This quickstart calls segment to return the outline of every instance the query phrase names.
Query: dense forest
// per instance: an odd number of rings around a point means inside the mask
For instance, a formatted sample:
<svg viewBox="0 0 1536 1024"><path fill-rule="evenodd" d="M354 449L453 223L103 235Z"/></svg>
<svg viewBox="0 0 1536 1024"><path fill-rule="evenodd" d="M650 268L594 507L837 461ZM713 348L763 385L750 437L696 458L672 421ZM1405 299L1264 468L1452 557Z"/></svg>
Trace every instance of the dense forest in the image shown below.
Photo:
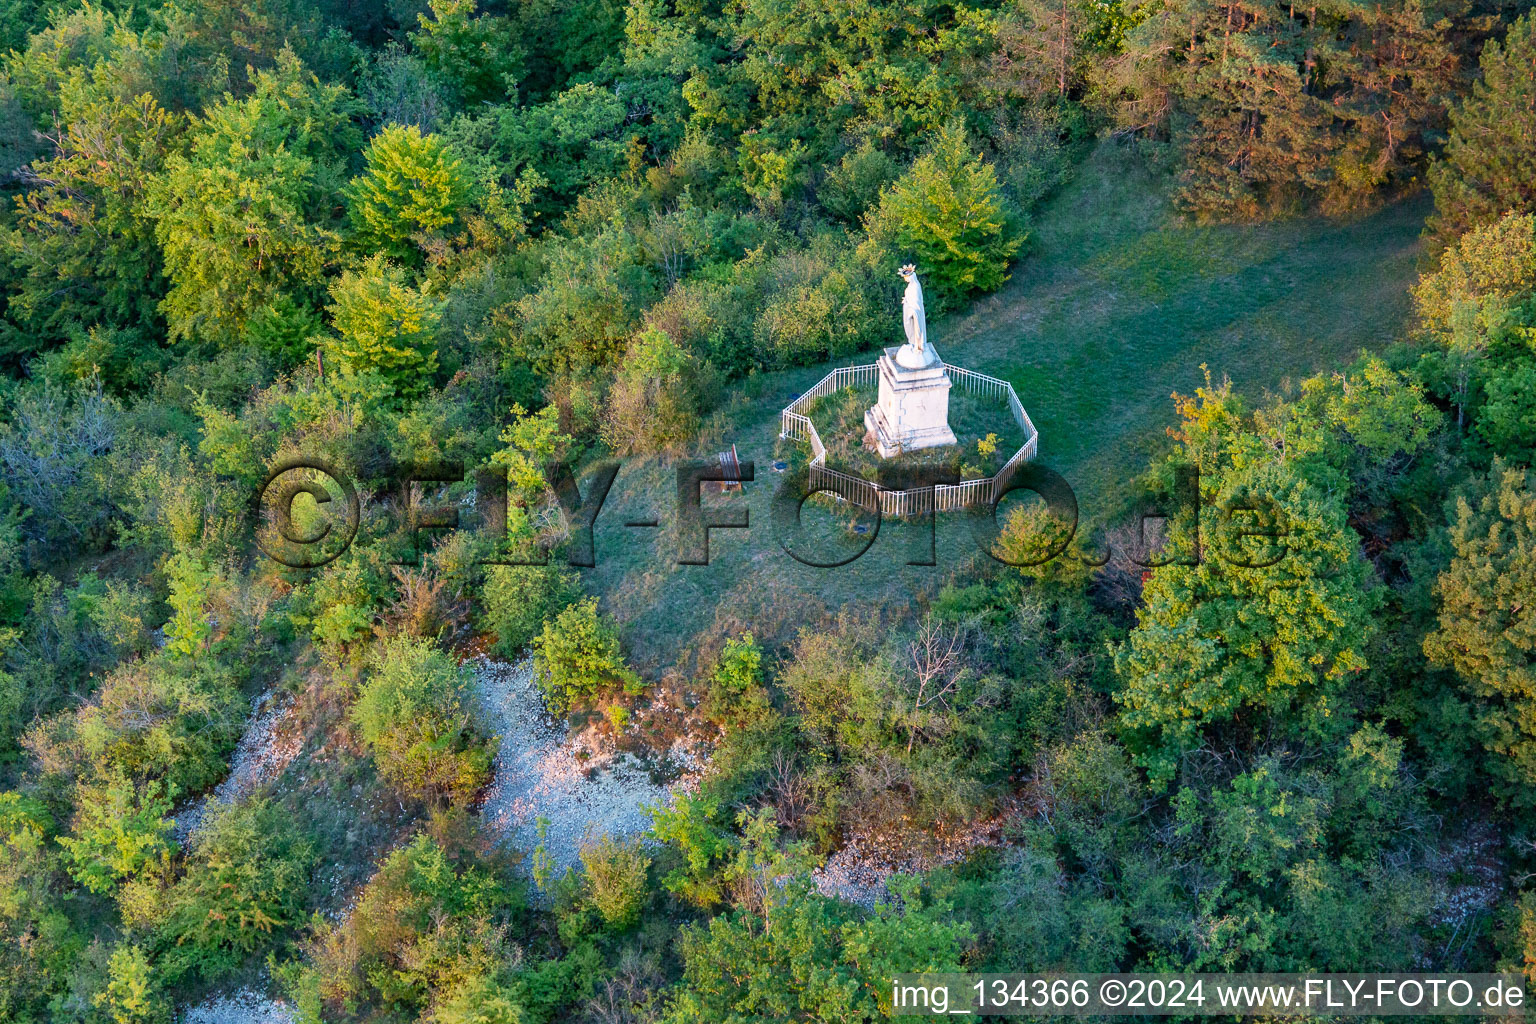
<svg viewBox="0 0 1536 1024"><path fill-rule="evenodd" d="M265 1020L490 1024L876 1020L889 1013L888 977L899 971L1521 971L1536 980L1536 630L1523 612L1536 598L1536 24L1525 0L974 0L489 0L0 1L0 945L0 1021L123 1024ZM1088 205L1113 225L1117 181L1166 205L1147 246L1194 238L1187 250L1080 261L1126 272L1094 301L1142 288L1151 320L1115 352L1144 355L1173 426L1139 433L1138 460L1055 560L1032 559L1060 525L1017 496L997 542L900 593L789 593L766 559L742 570L762 600L750 615L711 614L714 570L584 569L566 485L591 496L612 458L671 486L673 467L739 442L769 491L778 408L824 372L896 342L902 263L920 268L935 336L1079 253L1050 249ZM1220 284L1232 305L1260 284L1213 255L1283 223L1320 236L1408 210L1418 263L1363 345L1322 361L1234 338L1273 378L1250 382L1198 350L1164 383L1148 348L1183 273ZM298 458L336 468L362 495L353 539L320 567L283 564L253 498L275 467ZM580 783L642 764L626 827L581 830L565 808L530 813L505 787L542 728ZM333 527L346 502L316 485L292 505L310 537ZM1171 508L1142 563L1124 557L1145 494ZM462 529L423 530L414 509L455 506ZM596 559L632 558L633 532L601 534ZM846 538L847 511L813 501L804 514ZM658 565L674 552L672 497L662 504ZM1230 509L1262 494L1263 536ZM505 517L483 503L485 478L506 480ZM1018 378L1020 398L1040 419L1052 398ZM240 1017L233 992L285 1017ZM1343 302L1319 265L1316 301Z"/></svg>

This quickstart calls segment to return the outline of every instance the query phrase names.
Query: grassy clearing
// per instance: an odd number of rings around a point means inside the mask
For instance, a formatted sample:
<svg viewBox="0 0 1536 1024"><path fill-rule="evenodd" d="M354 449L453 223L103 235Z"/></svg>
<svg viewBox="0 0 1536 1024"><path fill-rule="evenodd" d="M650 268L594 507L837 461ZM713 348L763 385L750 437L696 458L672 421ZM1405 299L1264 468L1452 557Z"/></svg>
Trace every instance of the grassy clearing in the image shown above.
<svg viewBox="0 0 1536 1024"><path fill-rule="evenodd" d="M1409 311L1406 289L1416 273L1426 199L1408 200L1353 222L1302 220L1260 226L1183 224L1168 207L1166 181L1112 144L1097 149L1033 225L1033 249L1004 288L963 313L929 325L936 345L946 361L1010 380L1041 433L1041 459L1074 483L1086 522L1106 513L1165 442L1174 419L1170 393L1191 391L1202 381L1202 363L1252 397L1381 347L1397 336ZM799 564L781 550L770 523L771 496L783 479L771 470L781 407L828 372L830 365L757 377L742 384L699 441L701 455L736 444L743 458L757 460L757 480L740 495L706 496L704 504L749 508L751 528L712 532L710 566L676 565L675 467L665 460L632 460L620 473L597 528L598 568L584 571L586 584L618 619L639 665L653 673L717 647L729 632L750 628L771 644L844 609L903 616L978 555L962 518L942 517L937 527L936 566L907 565L927 537L912 524L885 523L866 555L841 568L819 569ZM847 524L808 503L803 521L828 543L850 541ZM659 519L660 528L625 527L635 519ZM900 339L899 316L891 310L892 345Z"/></svg>

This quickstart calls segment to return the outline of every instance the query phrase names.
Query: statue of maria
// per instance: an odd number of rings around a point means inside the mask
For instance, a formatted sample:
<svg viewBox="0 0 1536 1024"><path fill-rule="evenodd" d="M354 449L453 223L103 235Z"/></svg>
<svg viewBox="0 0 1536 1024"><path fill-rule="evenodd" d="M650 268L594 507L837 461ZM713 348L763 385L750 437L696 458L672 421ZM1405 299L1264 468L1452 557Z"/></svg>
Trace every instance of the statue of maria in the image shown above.
<svg viewBox="0 0 1536 1024"><path fill-rule="evenodd" d="M902 319L907 341L896 353L895 362L904 368L917 369L938 363L937 353L927 339L926 330L926 319L923 294L914 265L910 264L900 267L899 274L907 282L903 302Z"/></svg>

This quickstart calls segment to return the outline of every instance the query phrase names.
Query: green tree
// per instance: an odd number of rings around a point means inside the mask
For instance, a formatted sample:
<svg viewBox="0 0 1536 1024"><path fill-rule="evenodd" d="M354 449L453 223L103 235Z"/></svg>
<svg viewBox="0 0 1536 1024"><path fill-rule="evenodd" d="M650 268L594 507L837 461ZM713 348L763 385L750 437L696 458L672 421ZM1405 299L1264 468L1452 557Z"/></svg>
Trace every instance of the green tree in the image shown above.
<svg viewBox="0 0 1536 1024"><path fill-rule="evenodd" d="M1360 557L1358 537L1348 525L1345 505L1337 485L1322 487L1303 472L1303 463L1276 459L1270 441L1244 429L1229 389L1201 389L1194 399L1181 399L1183 451L1201 469L1200 553L1191 550L1193 531L1179 530L1168 553L1199 564L1168 564L1154 570L1145 586L1137 624L1116 654L1121 725L1138 760L1160 786L1173 778L1180 756L1200 745L1205 729L1227 723L1251 737L1279 733L1325 735L1344 724L1343 690L1350 675L1362 669L1376 598L1370 566Z"/></svg>
<svg viewBox="0 0 1536 1024"><path fill-rule="evenodd" d="M78 787L74 837L60 837L59 842L68 855L70 875L93 893L110 892L123 879L132 877L176 850L169 816L173 805L163 786L155 781L139 788L119 771Z"/></svg>
<svg viewBox="0 0 1536 1024"><path fill-rule="evenodd" d="M112 1024L154 1024L170 1019L170 1004L158 990L149 959L143 949L138 946L124 944L114 948L109 963L109 979L105 990L97 994L94 999L96 1005L103 1008Z"/></svg>
<svg viewBox="0 0 1536 1024"><path fill-rule="evenodd" d="M896 900L877 906L873 917L852 916L845 906L814 892L801 849L777 850L775 828L766 816L751 817L742 813L746 836L732 872L742 897L733 911L715 916L706 924L685 926L679 941L685 971L663 1018L668 1024L737 1024L761 1020L823 1022L878 1019L890 1013L890 976L892 971L944 972L958 970L961 944L971 937L970 925L952 920L948 904L923 900L916 879L895 880Z"/></svg>
<svg viewBox="0 0 1536 1024"><path fill-rule="evenodd" d="M29 172L37 185L18 196L15 228L5 239L13 264L21 274L8 304L8 315L28 330L17 338L29 351L63 339L71 322L115 325L126 328L158 324L158 307L165 289L154 223L145 206L147 191L176 147L185 120L165 110L148 93L131 100L115 96L77 71L61 88L57 145L51 158L34 162Z"/></svg>
<svg viewBox="0 0 1536 1024"><path fill-rule="evenodd" d="M477 730L465 672L431 642L402 636L388 640L380 650L375 668L361 689L352 717L373 754L382 778L403 791L427 798L466 802L489 780L494 744Z"/></svg>
<svg viewBox="0 0 1536 1024"><path fill-rule="evenodd" d="M1495 755L1486 764L1514 801L1524 806L1536 805L1536 668L1536 632L1522 612L1536 594L1536 500L1527 471L1507 468L1498 462L1480 491L1458 499L1449 537L1455 556L1437 581L1439 626L1424 639L1424 651L1433 663L1454 669L1476 701L1476 727L1485 748Z"/></svg>
<svg viewBox="0 0 1536 1024"><path fill-rule="evenodd" d="M164 920L156 934L166 948L160 964L169 980L177 980L193 969L210 981L265 945L279 941L307 918L312 872L318 861L314 840L299 828L288 810L263 798L236 804L213 803L192 838L192 848L185 873L166 894Z"/></svg>
<svg viewBox="0 0 1536 1024"><path fill-rule="evenodd" d="M499 100L515 91L515 80L522 64L522 54L513 24L506 18L487 15L475 16L476 0L429 0L430 14L418 14L419 28L409 34L413 49L431 71L454 92L457 103L461 108Z"/></svg>
<svg viewBox="0 0 1536 1024"><path fill-rule="evenodd" d="M190 125L188 154L168 157L165 172L150 187L147 207L154 217L171 287L162 305L172 338L205 340L228 346L243 341L248 319L285 295L304 305L317 297L326 270L334 263L339 243L336 215L347 155L357 147L358 134L351 122L356 106L343 87L321 83L291 54L285 54L274 71L259 71L250 97L227 96Z"/></svg>
<svg viewBox="0 0 1536 1024"><path fill-rule="evenodd" d="M620 843L605 835L598 841L584 844L579 852L584 871L587 900L611 929L621 930L634 926L649 896L648 871L651 861L645 854L638 841Z"/></svg>
<svg viewBox="0 0 1536 1024"><path fill-rule="evenodd" d="M1536 215L1512 213L1491 223L1475 227L1443 252L1437 269L1424 275L1412 293L1425 332L1444 349L1424 354L1423 377L1437 380L1439 389L1457 406L1459 426L1471 412L1480 432L1499 452L1513 457L1535 436L1523 421L1528 396L1520 390L1530 374L1527 364L1536 351ZM1485 384L1489 399L1486 409L1476 409L1477 385Z"/></svg>
<svg viewBox="0 0 1536 1024"><path fill-rule="evenodd" d="M346 193L354 243L365 251L377 251L401 263L420 264L424 250L439 246L472 198L472 184L462 164L438 135L424 134L415 126L388 125L370 141L364 153L365 169L348 187Z"/></svg>
<svg viewBox="0 0 1536 1024"><path fill-rule="evenodd" d="M1536 14L1529 13L1511 24L1502 42L1494 39L1486 44L1481 57L1481 73L1470 94L1451 114L1450 132L1442 157L1432 163L1429 180L1436 198L1436 215L1430 225L1447 240L1511 212L1536 213Z"/></svg>
<svg viewBox="0 0 1536 1024"><path fill-rule="evenodd" d="M992 166L969 148L963 128L952 125L940 131L933 145L884 194L868 225L871 236L911 258L942 301L954 302L978 291L992 291L1008 279L1007 266L1024 241L1005 202Z"/></svg>
<svg viewBox="0 0 1536 1024"><path fill-rule="evenodd" d="M576 575L551 566L521 565L495 565L488 570L481 596L482 622L495 635L497 650L506 657L516 657L541 633L545 623L582 595Z"/></svg>
<svg viewBox="0 0 1536 1024"><path fill-rule="evenodd" d="M212 633L208 604L209 592L218 577L198 558L184 554L179 554L173 557L167 568L170 590L167 602L173 610L173 615L165 626L166 648L173 653L185 657L194 657L205 647Z"/></svg>
<svg viewBox="0 0 1536 1024"><path fill-rule="evenodd" d="M614 698L621 694L634 695L643 691L644 683L625 663L616 629L597 612L597 598L589 598L570 605L548 622L533 643L536 678L554 713L564 714L579 706L588 706L600 700Z"/></svg>
<svg viewBox="0 0 1536 1024"><path fill-rule="evenodd" d="M393 395L414 396L426 390L437 367L437 339L444 303L433 295L429 282L415 287L405 271L379 256L372 256L357 271L348 271L332 283L329 315L339 338L329 339L324 346L354 386L367 386L368 382L382 382Z"/></svg>
<svg viewBox="0 0 1536 1024"><path fill-rule="evenodd" d="M1182 0L1158 6L1126 4L1136 22L1123 34L1123 49L1095 69L1096 94L1114 107L1121 127L1170 137L1183 158L1181 201L1198 212L1231 218L1267 216L1320 200L1329 210L1354 208L1380 186L1412 178L1443 119L1446 104L1457 88L1457 33L1474 25L1467 2L1396 3L1327 10L1245 1Z"/></svg>

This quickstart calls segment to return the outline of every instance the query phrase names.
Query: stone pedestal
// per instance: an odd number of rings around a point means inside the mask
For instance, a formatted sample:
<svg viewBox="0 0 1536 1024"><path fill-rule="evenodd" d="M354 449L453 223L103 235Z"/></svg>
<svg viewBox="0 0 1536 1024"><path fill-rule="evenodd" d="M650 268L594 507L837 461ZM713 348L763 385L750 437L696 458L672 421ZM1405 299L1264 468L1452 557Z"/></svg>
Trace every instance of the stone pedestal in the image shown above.
<svg viewBox="0 0 1536 1024"><path fill-rule="evenodd" d="M873 435L881 457L888 458L900 453L958 443L947 421L949 391L951 386L942 361L936 357L921 367L905 367L895 359L898 348L887 348L879 360L879 402L867 411L864 423Z"/></svg>

